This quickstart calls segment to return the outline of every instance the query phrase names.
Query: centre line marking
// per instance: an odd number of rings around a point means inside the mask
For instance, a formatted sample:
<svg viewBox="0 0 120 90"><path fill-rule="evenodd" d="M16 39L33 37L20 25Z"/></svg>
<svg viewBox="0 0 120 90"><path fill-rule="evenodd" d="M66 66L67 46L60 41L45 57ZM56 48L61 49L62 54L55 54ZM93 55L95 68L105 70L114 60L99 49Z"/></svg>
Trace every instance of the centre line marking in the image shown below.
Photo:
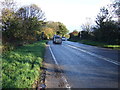
<svg viewBox="0 0 120 90"><path fill-rule="evenodd" d="M79 48L72 45L69 45L65 44L70 47L78 50L88 54L96 57L104 60L114 64L116 65L120 65L120 62L112 60L113 59L106 58L100 55L94 54L96 53L89 52L85 50Z"/></svg>

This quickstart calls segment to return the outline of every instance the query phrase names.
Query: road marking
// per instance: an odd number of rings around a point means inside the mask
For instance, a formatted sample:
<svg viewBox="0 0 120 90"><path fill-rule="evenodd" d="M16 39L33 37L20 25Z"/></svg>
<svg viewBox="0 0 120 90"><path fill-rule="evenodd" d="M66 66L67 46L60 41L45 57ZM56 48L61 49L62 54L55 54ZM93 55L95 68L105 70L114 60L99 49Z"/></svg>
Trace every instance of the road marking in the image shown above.
<svg viewBox="0 0 120 90"><path fill-rule="evenodd" d="M56 59L50 46L49 45L49 49L53 58L53 59L55 62L55 64L59 65ZM67 83L66 86L67 89L68 87L68 90L71 90L71 88L69 84L68 83L67 79L62 75L63 80Z"/></svg>
<svg viewBox="0 0 120 90"><path fill-rule="evenodd" d="M103 56L95 54L96 53L89 52L85 50L81 49L78 47L76 47L72 45L69 45L65 44L70 47L81 51L91 55L104 60L107 61L116 65L120 65L120 62L112 60L113 59L103 57Z"/></svg>
<svg viewBox="0 0 120 90"><path fill-rule="evenodd" d="M49 49L55 62L55 64L57 64L58 66L58 62L57 62L55 57L52 51L50 46L49 45Z"/></svg>

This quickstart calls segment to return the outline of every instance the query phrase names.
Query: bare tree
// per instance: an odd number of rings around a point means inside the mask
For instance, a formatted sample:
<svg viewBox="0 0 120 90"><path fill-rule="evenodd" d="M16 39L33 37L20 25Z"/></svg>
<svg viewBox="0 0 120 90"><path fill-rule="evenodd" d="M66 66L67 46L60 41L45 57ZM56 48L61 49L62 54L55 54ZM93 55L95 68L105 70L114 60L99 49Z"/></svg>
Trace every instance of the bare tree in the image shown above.
<svg viewBox="0 0 120 90"><path fill-rule="evenodd" d="M44 20L45 18L45 14L42 10L42 9L37 6L38 5L33 4L29 7L30 9L30 17L35 17L36 16L38 20Z"/></svg>
<svg viewBox="0 0 120 90"><path fill-rule="evenodd" d="M116 14L118 18L118 22L120 25L120 0L114 0L113 5L115 14Z"/></svg>
<svg viewBox="0 0 120 90"><path fill-rule="evenodd" d="M1 1L0 3L2 7L1 6L1 11L4 7L4 9L7 9L15 11L16 9L16 2L13 0L3 0L5 1Z"/></svg>
<svg viewBox="0 0 120 90"><path fill-rule="evenodd" d="M21 7L17 12L19 17L24 18L32 18L36 17L39 21L43 21L46 20L45 15L46 14L42 11L43 10L36 5L34 4L31 4L33 5Z"/></svg>
<svg viewBox="0 0 120 90"><path fill-rule="evenodd" d="M82 30L87 32L90 33L91 31L91 26L92 26L91 22L92 22L91 18L86 18L87 22L86 23L81 25Z"/></svg>

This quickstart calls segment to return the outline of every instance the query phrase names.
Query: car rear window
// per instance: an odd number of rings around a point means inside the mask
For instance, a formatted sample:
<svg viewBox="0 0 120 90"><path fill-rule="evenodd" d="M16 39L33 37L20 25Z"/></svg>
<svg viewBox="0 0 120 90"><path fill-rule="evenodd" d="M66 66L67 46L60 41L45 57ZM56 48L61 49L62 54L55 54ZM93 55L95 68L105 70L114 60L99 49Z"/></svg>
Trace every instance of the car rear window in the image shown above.
<svg viewBox="0 0 120 90"><path fill-rule="evenodd" d="M59 37L54 37L57 38L61 38Z"/></svg>

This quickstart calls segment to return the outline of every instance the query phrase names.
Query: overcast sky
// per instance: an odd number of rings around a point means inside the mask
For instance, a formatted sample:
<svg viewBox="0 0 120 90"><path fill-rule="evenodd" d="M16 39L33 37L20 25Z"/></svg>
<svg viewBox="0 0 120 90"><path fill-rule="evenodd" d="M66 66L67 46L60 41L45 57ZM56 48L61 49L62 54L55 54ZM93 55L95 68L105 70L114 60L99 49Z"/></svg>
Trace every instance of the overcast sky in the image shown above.
<svg viewBox="0 0 120 90"><path fill-rule="evenodd" d="M92 24L95 19L95 18L99 11L100 7L105 6L110 3L111 0L14 0L17 1L19 5L28 5L33 4L33 3L38 5L45 13L46 15L47 21L59 21L65 24L68 29L68 30L72 31L76 29L79 30L80 30L80 26L86 22L86 18L92 18L91 22Z"/></svg>

